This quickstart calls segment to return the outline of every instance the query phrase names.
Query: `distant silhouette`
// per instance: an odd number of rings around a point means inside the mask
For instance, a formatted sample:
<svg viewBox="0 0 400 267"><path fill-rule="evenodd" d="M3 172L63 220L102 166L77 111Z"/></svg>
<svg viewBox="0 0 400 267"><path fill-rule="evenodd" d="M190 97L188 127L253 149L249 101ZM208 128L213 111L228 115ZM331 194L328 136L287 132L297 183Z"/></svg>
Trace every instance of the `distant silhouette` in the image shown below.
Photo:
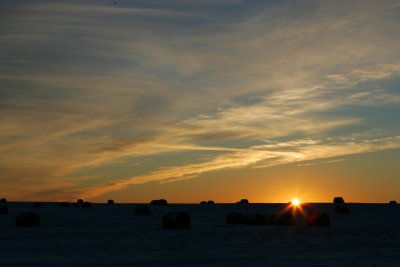
<svg viewBox="0 0 400 267"><path fill-rule="evenodd" d="M345 203L344 199L341 197L334 197L333 202L334 204Z"/></svg>
<svg viewBox="0 0 400 267"><path fill-rule="evenodd" d="M245 204L249 204L249 201L246 199L242 199L238 202L236 203Z"/></svg>
<svg viewBox="0 0 400 267"><path fill-rule="evenodd" d="M148 206L146 205L144 205L140 204L135 207L135 213L139 215L148 215L150 214L150 210Z"/></svg>
<svg viewBox="0 0 400 267"><path fill-rule="evenodd" d="M348 205L344 204L337 204L334 209L335 213L343 214L347 214L349 213L349 209Z"/></svg>
<svg viewBox="0 0 400 267"><path fill-rule="evenodd" d="M82 203L81 208L90 208L91 207L91 203L89 202L83 202L83 205Z"/></svg>
<svg viewBox="0 0 400 267"><path fill-rule="evenodd" d="M62 204L61 202L59 206L62 207L68 207L71 205L67 202L62 202Z"/></svg>
<svg viewBox="0 0 400 267"><path fill-rule="evenodd" d="M242 213L236 212L232 212L227 215L226 220L227 224L243 224L245 219L245 217Z"/></svg>
<svg viewBox="0 0 400 267"><path fill-rule="evenodd" d="M209 201L201 201L200 204L214 204L215 202L211 200L207 200Z"/></svg>
<svg viewBox="0 0 400 267"><path fill-rule="evenodd" d="M34 208L40 208L42 206L41 203L37 202L32 205Z"/></svg>
<svg viewBox="0 0 400 267"><path fill-rule="evenodd" d="M84 201L82 200L84 199L78 199L77 202L78 205L82 205Z"/></svg>
<svg viewBox="0 0 400 267"><path fill-rule="evenodd" d="M5 198L1 198L0 201L0 203L7 203L7 199Z"/></svg>
<svg viewBox="0 0 400 267"><path fill-rule="evenodd" d="M17 227L36 227L40 225L40 219L37 213L31 212L21 212L23 213L19 213L16 218L16 222L15 222Z"/></svg>
<svg viewBox="0 0 400 267"><path fill-rule="evenodd" d="M281 215L276 218L275 223L276 225L285 226L294 226L295 224L295 219L292 213L291 212L287 212Z"/></svg>
<svg viewBox="0 0 400 267"><path fill-rule="evenodd" d="M107 204L111 204L109 205L114 204L114 200L111 199L107 201Z"/></svg>
<svg viewBox="0 0 400 267"><path fill-rule="evenodd" d="M186 212L169 212L163 217L162 224L164 229L189 229L191 226L191 219L188 213Z"/></svg>
<svg viewBox="0 0 400 267"><path fill-rule="evenodd" d="M388 204L393 205L397 205L397 201L393 200L392 200L388 202L390 203Z"/></svg>
<svg viewBox="0 0 400 267"><path fill-rule="evenodd" d="M244 220L244 224L247 225L270 225L274 224L275 217L270 215L260 214L262 213L258 213L254 214L249 214L245 216Z"/></svg>
<svg viewBox="0 0 400 267"><path fill-rule="evenodd" d="M318 214L318 213L314 211L310 213L307 218L307 226L330 226L330 220L328 214L324 213Z"/></svg>
<svg viewBox="0 0 400 267"><path fill-rule="evenodd" d="M163 199L158 199L160 200L152 200L151 203L152 205L163 206L167 206L168 203L167 200Z"/></svg>
<svg viewBox="0 0 400 267"><path fill-rule="evenodd" d="M1 205L0 208L0 214L8 214L8 207L5 205Z"/></svg>

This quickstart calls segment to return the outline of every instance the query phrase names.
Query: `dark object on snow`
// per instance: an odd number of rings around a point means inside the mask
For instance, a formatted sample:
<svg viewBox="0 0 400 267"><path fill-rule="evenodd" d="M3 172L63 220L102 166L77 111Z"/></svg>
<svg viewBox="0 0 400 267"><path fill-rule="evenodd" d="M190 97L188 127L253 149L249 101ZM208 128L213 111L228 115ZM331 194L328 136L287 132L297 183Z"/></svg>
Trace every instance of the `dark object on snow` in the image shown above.
<svg viewBox="0 0 400 267"><path fill-rule="evenodd" d="M227 215L226 220L227 224L243 224L245 220L245 216L241 213L232 212Z"/></svg>
<svg viewBox="0 0 400 267"><path fill-rule="evenodd" d="M1 205L0 208L0 214L8 214L8 207L5 205Z"/></svg>
<svg viewBox="0 0 400 267"><path fill-rule="evenodd" d="M41 203L37 202L33 204L33 207L38 208L40 208L42 206Z"/></svg>
<svg viewBox="0 0 400 267"><path fill-rule="evenodd" d="M249 201L246 199L242 199L238 202L236 203L245 204L249 204Z"/></svg>
<svg viewBox="0 0 400 267"><path fill-rule="evenodd" d="M19 213L16 218L16 226L19 227L36 227L40 225L40 219L37 213L31 212L21 212L23 213Z"/></svg>
<svg viewBox="0 0 400 267"><path fill-rule="evenodd" d="M163 217L162 224L164 229L189 229L191 226L191 219L188 213L186 212L169 212Z"/></svg>
<svg viewBox="0 0 400 267"><path fill-rule="evenodd" d="M150 214L150 210L148 206L146 205L137 205L135 208L135 213L139 215L148 215Z"/></svg>
<svg viewBox="0 0 400 267"><path fill-rule="evenodd" d="M328 214L324 213L318 214L318 213L314 211L310 213L307 218L307 226L330 226L330 220Z"/></svg>
<svg viewBox="0 0 400 267"><path fill-rule="evenodd" d="M83 199L78 199L76 203L79 205L82 205L84 203Z"/></svg>
<svg viewBox="0 0 400 267"><path fill-rule="evenodd" d="M89 202L83 202L83 205L82 203L81 208L90 208L91 207L91 203Z"/></svg>
<svg viewBox="0 0 400 267"><path fill-rule="evenodd" d="M335 213L346 214L350 213L349 212L349 207L345 204L337 204L334 209Z"/></svg>
<svg viewBox="0 0 400 267"><path fill-rule="evenodd" d="M5 198L1 198L0 201L0 203L7 203L7 199Z"/></svg>
<svg viewBox="0 0 400 267"><path fill-rule="evenodd" d="M60 202L60 207L68 207L71 205L67 202L62 202L61 204Z"/></svg>
<svg viewBox="0 0 400 267"><path fill-rule="evenodd" d="M255 213L257 214L249 214L245 216L244 220L244 224L247 225L272 225L274 222L274 216L267 215L259 213Z"/></svg>
<svg viewBox="0 0 400 267"><path fill-rule="evenodd" d="M158 200L152 200L151 203L152 205L163 206L167 206L168 203L167 202L165 199L160 199Z"/></svg>
<svg viewBox="0 0 400 267"><path fill-rule="evenodd" d="M345 203L344 199L341 197L334 197L333 202L335 204L336 204L343 203L341 204Z"/></svg>
<svg viewBox="0 0 400 267"><path fill-rule="evenodd" d="M389 205L397 205L397 201L393 200L391 201L389 201Z"/></svg>
<svg viewBox="0 0 400 267"><path fill-rule="evenodd" d="M275 223L276 225L285 226L294 226L295 224L295 219L292 213L291 212L287 212L283 214L276 218Z"/></svg>
<svg viewBox="0 0 400 267"><path fill-rule="evenodd" d="M111 199L107 201L107 204L114 204L114 200Z"/></svg>

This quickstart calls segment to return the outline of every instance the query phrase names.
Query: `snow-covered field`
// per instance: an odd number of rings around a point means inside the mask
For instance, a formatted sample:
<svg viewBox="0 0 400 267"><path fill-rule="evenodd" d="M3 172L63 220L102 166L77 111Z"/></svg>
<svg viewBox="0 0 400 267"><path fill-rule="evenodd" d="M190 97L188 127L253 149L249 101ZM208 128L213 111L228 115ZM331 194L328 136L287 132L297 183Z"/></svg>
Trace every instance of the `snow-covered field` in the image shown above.
<svg viewBox="0 0 400 267"><path fill-rule="evenodd" d="M350 204L350 214L333 214L333 204L310 204L304 207L306 211L315 210L329 213L331 220L331 227L307 227L300 213L294 227L282 226L262 226L230 225L226 224L226 215L232 211L240 211L246 213L260 212L272 214L282 209L284 205L276 204L252 204L248 205L236 204L196 205L171 204L165 207L151 206L151 216L137 216L134 211L135 204L95 204L87 209L76 207L63 208L57 203L43 203L41 208L33 208L31 203L16 203L12 202L8 204L9 214L0 214L0 266L336 266L400 266L400 206L390 206L386 204ZM189 212L192 220L192 227L188 230L163 230L161 223L163 215L172 210ZM40 215L41 226L33 228L16 228L15 219L20 211L35 211Z"/></svg>

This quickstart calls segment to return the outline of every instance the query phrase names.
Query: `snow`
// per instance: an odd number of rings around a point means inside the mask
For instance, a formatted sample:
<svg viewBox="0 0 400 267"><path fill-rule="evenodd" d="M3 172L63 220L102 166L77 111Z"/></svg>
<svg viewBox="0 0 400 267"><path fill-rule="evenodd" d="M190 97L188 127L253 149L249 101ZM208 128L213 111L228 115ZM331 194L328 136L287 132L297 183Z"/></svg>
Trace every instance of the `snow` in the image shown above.
<svg viewBox="0 0 400 267"><path fill-rule="evenodd" d="M303 206L306 211L315 210L328 213L331 220L331 227L306 227L304 218L298 213L296 226L262 226L230 225L226 224L226 215L234 210L248 213L261 212L273 215L283 209L284 204L217 204L213 205L181 204L174 204L164 207L150 206L151 215L147 216L136 215L134 211L135 204L93 204L91 208L85 209L77 207L59 207L59 203L43 203L41 208L33 208L31 203L8 202L9 214L0 214L0 266L353 266L400 266L400 205L392 206L385 204L350 204L350 214L333 214L333 204L309 204ZM164 230L161 226L162 217L169 211L188 211L192 220L192 227L188 230ZM23 211L33 211L38 213L41 219L41 226L36 228L15 228L15 219L18 213Z"/></svg>

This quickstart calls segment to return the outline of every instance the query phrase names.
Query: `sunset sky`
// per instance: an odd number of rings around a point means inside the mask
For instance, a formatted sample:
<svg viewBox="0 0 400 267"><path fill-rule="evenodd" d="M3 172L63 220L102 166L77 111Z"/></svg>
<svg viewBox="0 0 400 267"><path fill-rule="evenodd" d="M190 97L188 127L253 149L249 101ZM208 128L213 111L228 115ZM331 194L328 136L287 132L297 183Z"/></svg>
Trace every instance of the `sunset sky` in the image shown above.
<svg viewBox="0 0 400 267"><path fill-rule="evenodd" d="M213 0L69 1L34 1L4 0L0 5L0 196L12 200L62 201L80 198L101 202L111 198L118 202L147 202L152 199L165 198L170 202L197 202L210 199L220 202L231 202L246 198L253 202L287 202L294 196L303 201L327 202L337 195L354 202L386 202L400 197L400 1L279 1Z"/></svg>

